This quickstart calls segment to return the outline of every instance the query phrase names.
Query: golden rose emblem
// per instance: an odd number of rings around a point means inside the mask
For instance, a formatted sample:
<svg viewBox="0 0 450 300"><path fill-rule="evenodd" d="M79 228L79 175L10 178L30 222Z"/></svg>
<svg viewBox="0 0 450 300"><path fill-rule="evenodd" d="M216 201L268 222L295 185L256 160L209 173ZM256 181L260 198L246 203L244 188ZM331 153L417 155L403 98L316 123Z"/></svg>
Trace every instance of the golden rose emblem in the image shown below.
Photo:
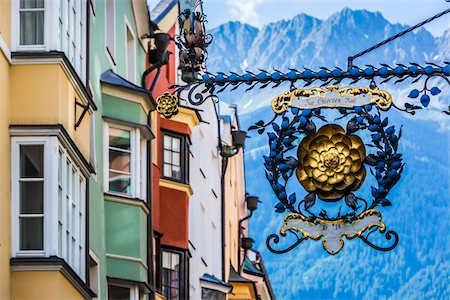
<svg viewBox="0 0 450 300"><path fill-rule="evenodd" d="M366 154L364 145L360 137L353 135L348 135L341 126L333 124L322 126L315 135L309 135L304 138L300 144L298 150L299 165L296 174L299 181L307 191L316 193L319 198L326 201L337 201L351 191L357 190L362 184L365 178L366 171L363 164Z"/></svg>
<svg viewBox="0 0 450 300"><path fill-rule="evenodd" d="M157 110L160 114L164 115L165 118L170 118L175 115L178 114L178 98L174 95L168 92L165 92L164 94L157 98Z"/></svg>

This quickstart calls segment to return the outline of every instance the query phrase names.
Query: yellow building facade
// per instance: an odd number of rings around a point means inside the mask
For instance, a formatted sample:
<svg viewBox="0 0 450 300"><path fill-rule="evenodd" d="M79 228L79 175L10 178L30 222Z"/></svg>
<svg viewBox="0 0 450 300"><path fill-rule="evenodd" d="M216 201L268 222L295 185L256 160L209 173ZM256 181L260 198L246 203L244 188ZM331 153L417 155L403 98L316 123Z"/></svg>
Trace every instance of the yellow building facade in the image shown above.
<svg viewBox="0 0 450 300"><path fill-rule="evenodd" d="M87 8L81 1L72 3L73 16L65 15L57 16L64 9L55 1L6 1L0 1L0 188L2 192L0 200L0 299L88 299L94 296L88 285L88 242L87 225L88 181L93 171L90 162L90 117L95 107L87 89L86 74L86 33L83 29ZM54 30L68 34L68 40L55 41L51 39ZM72 19L82 25L78 30L70 24ZM60 18L60 29L55 25Z"/></svg>

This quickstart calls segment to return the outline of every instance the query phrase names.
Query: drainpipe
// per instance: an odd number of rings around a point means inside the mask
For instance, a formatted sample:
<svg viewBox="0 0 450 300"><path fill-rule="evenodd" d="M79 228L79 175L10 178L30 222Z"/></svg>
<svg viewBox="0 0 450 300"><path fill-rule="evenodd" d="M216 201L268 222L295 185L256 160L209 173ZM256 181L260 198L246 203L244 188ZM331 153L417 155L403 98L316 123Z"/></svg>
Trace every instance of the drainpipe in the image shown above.
<svg viewBox="0 0 450 300"><path fill-rule="evenodd" d="M226 282L225 273L225 175L228 162L228 158L222 157L221 180L221 229L222 251L221 264L222 274L221 279ZM214 105L215 112L217 121L218 145L219 152L222 144L221 133L221 125L218 111L216 105ZM217 106L221 104L218 102Z"/></svg>

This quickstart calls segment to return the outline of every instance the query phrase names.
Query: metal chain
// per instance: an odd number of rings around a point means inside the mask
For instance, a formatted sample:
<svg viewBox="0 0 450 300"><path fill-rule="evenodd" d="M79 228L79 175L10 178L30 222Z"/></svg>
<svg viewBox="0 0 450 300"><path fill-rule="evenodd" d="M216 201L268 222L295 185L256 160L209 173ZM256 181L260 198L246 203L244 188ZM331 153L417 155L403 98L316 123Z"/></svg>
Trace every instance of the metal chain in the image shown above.
<svg viewBox="0 0 450 300"><path fill-rule="evenodd" d="M431 22L436 19L450 12L450 9L448 9L444 11L435 15L435 16L429 18L401 32L381 42L376 44L369 48L356 54L356 55L348 57L348 71L350 71L353 67L353 60L374 50L400 37L426 24Z"/></svg>

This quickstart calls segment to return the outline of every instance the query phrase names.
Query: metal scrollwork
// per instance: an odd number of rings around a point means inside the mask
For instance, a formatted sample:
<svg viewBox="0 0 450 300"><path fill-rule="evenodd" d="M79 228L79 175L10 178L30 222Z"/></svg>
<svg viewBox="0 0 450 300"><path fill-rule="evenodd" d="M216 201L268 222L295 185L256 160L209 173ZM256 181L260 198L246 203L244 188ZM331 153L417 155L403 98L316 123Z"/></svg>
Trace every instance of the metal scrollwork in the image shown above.
<svg viewBox="0 0 450 300"><path fill-rule="evenodd" d="M279 202L274 206L277 213L290 212L285 218L285 223L280 231L280 235L270 235L266 242L269 249L275 253L284 253L293 249L306 239L317 240L322 239L322 245L327 252L335 256L344 246L343 236L348 240L358 237L375 249L381 248L368 239L375 228L384 233L385 226L381 219L381 213L374 208L393 205L387 198L389 192L399 180L404 166L402 156L398 151L398 143L403 131L390 124L388 118L381 115L381 108L371 103L373 98L365 99L362 106L344 107L333 107L342 115L335 120L348 119L345 129L336 124L327 124L317 129L315 120L326 122L326 117L322 113L323 108L301 109L293 105L287 104L295 95L294 91L280 96L277 101L279 109L286 104L285 110L278 114L269 122L260 121L251 126L248 130L256 130L260 135L267 131L269 147L268 155L263 156L267 179ZM375 178L378 186L371 186L372 198L365 200L354 193L364 184L366 173L366 167ZM297 203L297 193L288 193L288 182L294 174L308 194ZM272 245L278 243L281 237L285 237L288 232L294 233L297 238L296 242L284 250L276 250ZM369 93L371 89L340 89L332 85L327 90L348 94ZM305 92L297 90L297 95L324 95L327 91L319 88ZM327 202L343 202L339 211L330 211L323 206ZM371 144L364 144L355 132L370 132ZM385 249L393 249L398 242L398 236L390 231L386 238L394 237L397 242ZM288 154L297 147L297 158ZM386 99L391 99L389 95L381 95Z"/></svg>
<svg viewBox="0 0 450 300"><path fill-rule="evenodd" d="M277 254L281 254L286 253L292 250L300 244L304 239L305 238L298 237L295 233L295 235L297 239L293 244L288 247L284 249L278 250L272 247L271 243L272 243L273 240L273 243L278 244L280 240L280 237L276 234L272 234L268 236L266 240L266 245L269 250L273 253Z"/></svg>
<svg viewBox="0 0 450 300"><path fill-rule="evenodd" d="M385 238L389 241L393 238L393 243L389 246L385 247L381 246L379 246L369 241L368 238L372 232L371 232L366 236L360 236L359 238L365 243L371 247L379 251L390 251L394 249L397 245L399 241L399 237L397 233L393 230L389 230L384 233Z"/></svg>

